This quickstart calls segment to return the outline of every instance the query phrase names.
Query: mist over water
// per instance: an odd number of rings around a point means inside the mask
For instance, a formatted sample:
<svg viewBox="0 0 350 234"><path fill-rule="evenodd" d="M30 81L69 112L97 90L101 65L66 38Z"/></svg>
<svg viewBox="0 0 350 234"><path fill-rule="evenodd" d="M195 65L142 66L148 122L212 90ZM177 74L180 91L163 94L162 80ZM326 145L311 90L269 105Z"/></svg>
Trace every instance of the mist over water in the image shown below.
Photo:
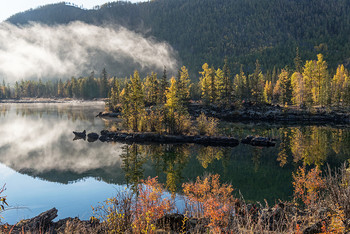
<svg viewBox="0 0 350 234"><path fill-rule="evenodd" d="M169 71L174 71L177 67L176 52L167 44L163 42L157 42L151 38L145 38L141 35L121 27L117 29L107 26L105 27L95 26L76 21L67 25L60 25L50 26L37 23L32 23L26 26L17 26L7 23L0 24L0 77L3 78L8 82L12 82L24 79L39 78L43 79L58 78L67 78L89 74L93 70L100 71L105 67L109 73L123 76L131 74L135 68L148 73L150 70L161 71L165 65Z"/></svg>

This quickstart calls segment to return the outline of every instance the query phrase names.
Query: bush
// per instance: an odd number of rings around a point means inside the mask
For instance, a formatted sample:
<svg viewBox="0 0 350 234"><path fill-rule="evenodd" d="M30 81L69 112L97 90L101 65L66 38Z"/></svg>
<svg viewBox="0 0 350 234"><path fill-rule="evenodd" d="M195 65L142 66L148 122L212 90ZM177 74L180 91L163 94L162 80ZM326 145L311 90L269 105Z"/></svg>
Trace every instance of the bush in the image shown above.
<svg viewBox="0 0 350 234"><path fill-rule="evenodd" d="M231 185L225 184L220 184L219 179L219 175L210 175L202 179L198 177L195 183L192 182L183 184L183 189L184 193L188 200L188 211L194 216L198 218L207 218L209 222L208 226L216 232L228 231L230 221L233 214L234 208L234 202L235 200L232 195L233 189Z"/></svg>
<svg viewBox="0 0 350 234"><path fill-rule="evenodd" d="M155 222L160 218L174 209L174 206L168 198L164 198L163 195L165 191L162 185L158 182L157 177L153 178L149 178L146 180L141 180L141 183L137 186L137 190L133 192L129 191L118 193L116 197L107 200L97 208L93 208L94 212L102 221L109 233L153 233L155 230Z"/></svg>
<svg viewBox="0 0 350 234"><path fill-rule="evenodd" d="M9 206L8 205L6 201L6 196L1 196L1 195L5 190L5 184L0 190L0 214L4 211L5 211L5 206ZM0 222L1 224L1 219L4 218L0 215Z"/></svg>
<svg viewBox="0 0 350 234"><path fill-rule="evenodd" d="M218 134L218 125L219 121L217 118L209 117L209 118L202 112L200 116L196 118L197 123L198 133L201 135L205 135L214 136Z"/></svg>

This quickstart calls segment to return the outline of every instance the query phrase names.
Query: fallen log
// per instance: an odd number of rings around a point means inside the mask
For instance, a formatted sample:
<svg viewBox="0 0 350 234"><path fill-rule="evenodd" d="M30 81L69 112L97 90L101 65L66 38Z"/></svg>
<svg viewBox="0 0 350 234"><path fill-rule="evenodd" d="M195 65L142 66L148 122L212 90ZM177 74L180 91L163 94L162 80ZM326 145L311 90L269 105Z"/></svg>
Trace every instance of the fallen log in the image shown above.
<svg viewBox="0 0 350 234"><path fill-rule="evenodd" d="M239 141L232 137L225 137L219 136L213 137L209 136L189 135L165 135L154 133L135 133L115 132L111 132L107 130L103 130L101 136L99 136L100 141L105 142L109 142L114 141L112 142L139 143L163 143L161 144L192 143L199 144L209 146L227 146L234 147L239 145ZM95 136L99 134L94 133Z"/></svg>

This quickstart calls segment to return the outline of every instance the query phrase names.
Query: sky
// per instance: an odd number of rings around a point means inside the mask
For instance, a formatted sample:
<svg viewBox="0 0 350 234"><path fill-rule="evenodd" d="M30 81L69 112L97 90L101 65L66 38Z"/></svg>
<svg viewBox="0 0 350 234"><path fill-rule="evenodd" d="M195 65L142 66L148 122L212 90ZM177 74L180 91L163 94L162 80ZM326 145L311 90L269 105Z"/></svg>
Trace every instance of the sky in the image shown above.
<svg viewBox="0 0 350 234"><path fill-rule="evenodd" d="M42 6L47 4L51 4L59 2L63 2L65 0L9 0L11 1L6 1L6 5L5 3L0 9L0 22L4 21L5 20L14 14L28 10L32 8L34 9L38 7L38 6ZM105 4L103 3L114 1L112 0L67 0L64 2L68 2L73 3L79 6L83 6L85 8L90 9L94 7L95 6ZM140 0L128 0L131 2L138 2L142 0Z"/></svg>

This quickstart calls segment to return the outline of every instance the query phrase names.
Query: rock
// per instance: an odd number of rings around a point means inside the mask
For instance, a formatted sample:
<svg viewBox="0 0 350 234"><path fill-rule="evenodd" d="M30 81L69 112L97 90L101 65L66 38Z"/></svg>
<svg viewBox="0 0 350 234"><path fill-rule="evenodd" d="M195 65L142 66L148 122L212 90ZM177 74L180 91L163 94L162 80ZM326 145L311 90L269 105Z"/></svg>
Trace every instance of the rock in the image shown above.
<svg viewBox="0 0 350 234"><path fill-rule="evenodd" d="M265 146L263 147L275 146L276 143L269 138L265 137L257 136L259 137L248 136L240 141L244 144L249 144L253 146Z"/></svg>
<svg viewBox="0 0 350 234"><path fill-rule="evenodd" d="M187 222L183 214L167 214L165 215L156 221L156 227L165 231L171 231L178 232L182 232L187 230Z"/></svg>
<svg viewBox="0 0 350 234"><path fill-rule="evenodd" d="M75 136L74 140L80 139L84 139L85 141L86 137L86 130L82 131L84 132L79 132L73 131L73 133Z"/></svg>
<svg viewBox="0 0 350 234"><path fill-rule="evenodd" d="M49 230L50 226L52 226L52 220L56 218L58 210L55 208L53 208L49 210L44 212L33 218L25 220L23 220L19 222L15 225L16 229L21 230L25 233L30 232L34 232L40 230L44 232L48 230Z"/></svg>
<svg viewBox="0 0 350 234"><path fill-rule="evenodd" d="M305 229L304 228L303 234L311 234L322 233L322 227L325 226L327 227L329 224L330 220L331 219L328 218L324 219L310 226Z"/></svg>
<svg viewBox="0 0 350 234"><path fill-rule="evenodd" d="M108 135L101 135L99 138L99 139L101 142L105 142L109 140L110 139L106 136Z"/></svg>
<svg viewBox="0 0 350 234"><path fill-rule="evenodd" d="M99 135L97 133L91 132L93 133L90 133L86 136L88 136L88 140L89 142L93 142L99 139Z"/></svg>
<svg viewBox="0 0 350 234"><path fill-rule="evenodd" d="M103 130L100 132L102 136L108 135L109 133L109 131L107 130Z"/></svg>
<svg viewBox="0 0 350 234"><path fill-rule="evenodd" d="M246 144L250 144L251 142L254 137L249 135L250 136L248 136L240 141L242 142L240 143Z"/></svg>

